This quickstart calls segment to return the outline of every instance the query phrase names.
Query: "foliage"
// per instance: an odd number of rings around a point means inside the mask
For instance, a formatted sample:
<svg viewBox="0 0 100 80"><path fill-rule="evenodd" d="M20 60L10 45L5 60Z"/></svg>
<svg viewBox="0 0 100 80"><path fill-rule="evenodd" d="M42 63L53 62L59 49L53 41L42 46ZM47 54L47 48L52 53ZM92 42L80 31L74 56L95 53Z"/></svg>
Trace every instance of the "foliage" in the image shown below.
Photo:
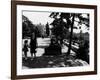
<svg viewBox="0 0 100 80"><path fill-rule="evenodd" d="M29 38L30 37L32 32L35 32L37 37L39 37L45 33L43 33L44 29L43 31L43 25L39 24L36 25L31 22L27 17L23 15L22 18L22 22L23 20L22 25L22 30L23 38Z"/></svg>
<svg viewBox="0 0 100 80"><path fill-rule="evenodd" d="M76 23L77 21L79 26L80 24L80 30L83 23L84 24L88 27L89 30L89 14L87 14L88 17L87 18L83 17L81 13L66 13L52 12L50 16L48 17L54 18L54 21L50 24L53 25L52 31L53 35L57 36L55 37L60 37L61 39L61 43L63 39L66 38L66 36L65 36L66 34L68 39L69 36L69 45L68 54L70 54L71 46L71 44L73 40L71 39L75 39L76 41L77 37L73 37L73 29L75 28L76 29L78 28L74 27L74 22L76 21ZM67 35L67 32L69 33L68 29L69 31L69 27L71 29L70 34L70 35L71 36ZM77 18L78 18L78 21L74 20Z"/></svg>
<svg viewBox="0 0 100 80"><path fill-rule="evenodd" d="M25 16L23 14L22 18L22 22L23 20L22 25L22 32L23 38L27 38L31 36L31 34L35 29L35 25L33 25L31 21Z"/></svg>

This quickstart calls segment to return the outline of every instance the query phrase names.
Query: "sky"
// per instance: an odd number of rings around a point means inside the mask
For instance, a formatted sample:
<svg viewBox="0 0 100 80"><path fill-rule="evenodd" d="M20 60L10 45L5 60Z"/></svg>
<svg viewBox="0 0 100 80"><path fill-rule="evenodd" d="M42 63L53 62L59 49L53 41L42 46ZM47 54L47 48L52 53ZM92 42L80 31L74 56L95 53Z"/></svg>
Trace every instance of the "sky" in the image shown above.
<svg viewBox="0 0 100 80"><path fill-rule="evenodd" d="M33 24L40 24L40 23L44 25L46 25L47 21L49 24L52 23L54 19L49 17L51 13L52 12L41 12L37 11L39 12L31 11L23 11L23 13L22 14L28 18ZM83 33L90 32L86 29L88 28L83 24L82 23L81 28L81 29ZM81 31L78 29L74 29L73 32L78 33ZM75 26L79 28L78 24L76 23L78 22L74 22L74 26ZM82 14L82 16L87 17L86 14ZM76 20L78 20L77 17Z"/></svg>
<svg viewBox="0 0 100 80"><path fill-rule="evenodd" d="M33 24L37 24L41 23L45 25L47 22L50 23L54 20L48 16L52 13L48 12L41 12L27 11L23 11L23 15L27 17Z"/></svg>

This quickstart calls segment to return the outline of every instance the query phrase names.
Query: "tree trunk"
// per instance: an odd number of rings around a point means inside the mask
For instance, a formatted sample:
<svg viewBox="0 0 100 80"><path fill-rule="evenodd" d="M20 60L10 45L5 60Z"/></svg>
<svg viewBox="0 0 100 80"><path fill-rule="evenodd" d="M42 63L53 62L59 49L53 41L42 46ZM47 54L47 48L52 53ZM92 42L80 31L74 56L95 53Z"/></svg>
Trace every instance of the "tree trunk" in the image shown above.
<svg viewBox="0 0 100 80"><path fill-rule="evenodd" d="M73 28L75 15L74 13L73 15L71 27L70 39L69 44L67 55L69 55L71 51L71 46L73 33Z"/></svg>

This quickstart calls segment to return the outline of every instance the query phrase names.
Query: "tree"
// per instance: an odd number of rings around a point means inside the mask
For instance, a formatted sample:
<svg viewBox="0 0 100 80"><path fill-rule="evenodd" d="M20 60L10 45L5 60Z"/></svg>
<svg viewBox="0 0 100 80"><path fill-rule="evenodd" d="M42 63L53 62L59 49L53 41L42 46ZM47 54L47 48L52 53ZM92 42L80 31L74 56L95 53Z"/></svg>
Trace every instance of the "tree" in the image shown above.
<svg viewBox="0 0 100 80"><path fill-rule="evenodd" d="M23 14L22 19L23 22L22 23L22 28L23 38L29 37L30 34L31 32L30 26L31 28L30 24L31 26L29 19L25 16Z"/></svg>
<svg viewBox="0 0 100 80"><path fill-rule="evenodd" d="M38 30L34 24L32 24L32 23L26 16L22 15L22 32L23 38L27 38L31 36L32 32L36 32L36 34L38 34Z"/></svg>
<svg viewBox="0 0 100 80"><path fill-rule="evenodd" d="M45 26L40 23L36 25L36 26L38 33L37 32L38 36L37 34L38 37L44 36L45 32L44 30Z"/></svg>
<svg viewBox="0 0 100 80"><path fill-rule="evenodd" d="M54 34L58 40L60 40L61 45L62 43L64 38L67 31L68 31L68 27L66 22L64 22L62 17L58 18L57 19L57 15L60 15L60 12L59 14L57 13L50 15L51 18L53 15L54 21L50 24L53 25L52 32L53 36Z"/></svg>
<svg viewBox="0 0 100 80"><path fill-rule="evenodd" d="M69 55L71 51L71 45L72 41L73 29L74 22L75 14L73 14L72 19L71 30L70 37L69 46L67 54Z"/></svg>
<svg viewBox="0 0 100 80"><path fill-rule="evenodd" d="M52 24L54 28L53 29L54 31L52 32L56 34L55 35L59 36L64 33L64 29L68 29L67 30L70 28L71 29L70 33L70 37L69 42L68 50L67 54L69 55L71 50L71 46L73 33L73 29L75 28L74 25L75 20L76 22L78 22L79 25L85 24L88 28L89 26L89 16L87 13L88 17L86 18L84 18L81 13L64 13L52 12L50 16L48 17L54 18L54 21L50 24ZM80 20L78 21L77 21L74 19L77 18ZM64 18L66 21L67 22L64 22ZM59 16L59 18L56 17ZM63 38L61 35L62 39L63 39ZM58 30L58 28L59 28L59 29Z"/></svg>

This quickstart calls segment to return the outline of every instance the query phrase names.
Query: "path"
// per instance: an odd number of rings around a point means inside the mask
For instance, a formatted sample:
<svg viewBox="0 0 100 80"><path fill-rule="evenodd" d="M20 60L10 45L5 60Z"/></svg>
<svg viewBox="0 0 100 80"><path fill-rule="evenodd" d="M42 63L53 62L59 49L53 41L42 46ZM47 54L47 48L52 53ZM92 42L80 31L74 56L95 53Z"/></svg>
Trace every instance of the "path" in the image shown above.
<svg viewBox="0 0 100 80"><path fill-rule="evenodd" d="M50 42L50 38L37 38L37 47L36 52L37 50L36 56L38 57L43 55L45 51L44 50L45 48L49 46ZM68 47L64 45L62 47L62 53L66 53L68 51ZM28 57L31 57L30 52L30 48L27 54ZM29 45L30 41L28 38L28 43ZM73 52L71 49L71 53L74 53L76 52ZM24 40L23 41L24 43ZM23 56L24 56L24 55L23 54Z"/></svg>
<svg viewBox="0 0 100 80"><path fill-rule="evenodd" d="M87 65L89 64L85 61L79 59L75 59L71 56L74 54L75 54L75 52L71 50L71 53L68 57L67 55L67 59L65 56L67 51L68 51L68 47L64 45L62 47L62 52L63 54L62 55L54 56L42 56L44 52L44 48L48 47L50 43L50 38L37 38L37 44L38 42L37 47L39 47L35 50L37 50L36 56L38 56L32 60L31 61L30 54L30 50L28 53L28 57L29 57L26 61L23 57L23 63L22 64L23 66L22 67L23 69L38 68L44 68L59 67L63 67L78 66L82 66Z"/></svg>

